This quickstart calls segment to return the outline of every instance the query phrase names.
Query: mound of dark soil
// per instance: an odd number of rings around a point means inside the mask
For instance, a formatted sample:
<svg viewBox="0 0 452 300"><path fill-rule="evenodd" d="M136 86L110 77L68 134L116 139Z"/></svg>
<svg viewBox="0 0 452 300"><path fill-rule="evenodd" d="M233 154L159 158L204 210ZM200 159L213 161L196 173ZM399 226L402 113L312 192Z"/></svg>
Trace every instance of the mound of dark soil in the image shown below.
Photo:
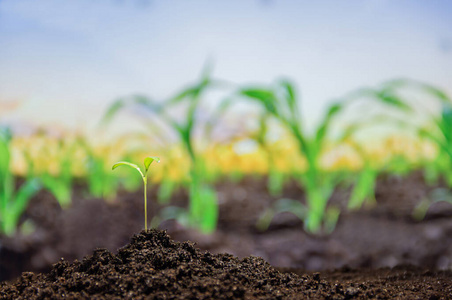
<svg viewBox="0 0 452 300"><path fill-rule="evenodd" d="M104 249L97 249L93 255L86 257L81 261L75 261L71 264L63 260L54 265L51 271L46 274L25 273L13 283L1 283L0 288L0 299L182 299L350 299L393 299L449 299L452 295L452 274L444 272L435 274L414 269L406 269L375 271L385 277L356 277L351 270L337 271L343 275L329 274L328 280L324 280L318 272L312 275L299 275L279 272L261 258L251 256L241 259L228 254L213 254L199 250L190 242L173 242L165 231L151 230L134 236L130 244L122 248L115 255Z"/></svg>

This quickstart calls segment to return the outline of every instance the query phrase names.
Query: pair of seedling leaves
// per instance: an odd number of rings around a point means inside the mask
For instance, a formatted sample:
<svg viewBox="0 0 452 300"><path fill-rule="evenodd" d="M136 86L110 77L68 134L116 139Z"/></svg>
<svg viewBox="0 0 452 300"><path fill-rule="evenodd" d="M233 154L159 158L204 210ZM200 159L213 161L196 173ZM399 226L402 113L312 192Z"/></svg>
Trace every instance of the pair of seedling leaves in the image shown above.
<svg viewBox="0 0 452 300"><path fill-rule="evenodd" d="M117 167L125 165L133 168L137 170L140 174L143 180L144 186L144 200L145 222L145 229L147 232L147 176L150 165L155 161L160 163L160 159L159 157L155 157L151 156L153 157L146 157L144 160L144 168L145 166L144 173L138 165L128 162L122 161L118 162L112 166L112 170L116 169Z"/></svg>

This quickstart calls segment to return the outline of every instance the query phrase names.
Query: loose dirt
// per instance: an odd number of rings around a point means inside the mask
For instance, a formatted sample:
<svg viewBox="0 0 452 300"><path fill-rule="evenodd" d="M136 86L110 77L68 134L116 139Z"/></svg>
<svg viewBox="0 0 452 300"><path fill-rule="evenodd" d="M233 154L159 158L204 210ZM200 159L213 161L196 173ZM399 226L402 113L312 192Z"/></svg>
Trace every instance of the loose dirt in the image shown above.
<svg viewBox="0 0 452 300"><path fill-rule="evenodd" d="M13 284L4 283L0 285L0 298L5 299L373 299L446 299L452 296L452 284L451 273L442 272L421 272L416 269L405 268L375 271L381 278L376 279L374 272L361 274L348 270L337 271L324 278L318 273L311 275L279 272L261 258L251 256L241 259L228 254L212 254L198 249L190 242L175 242L163 231L153 229L134 236L130 244L122 248L115 254L105 249L97 249L93 255L85 257L82 261L75 261L71 264L63 259L55 265L48 274L25 273Z"/></svg>

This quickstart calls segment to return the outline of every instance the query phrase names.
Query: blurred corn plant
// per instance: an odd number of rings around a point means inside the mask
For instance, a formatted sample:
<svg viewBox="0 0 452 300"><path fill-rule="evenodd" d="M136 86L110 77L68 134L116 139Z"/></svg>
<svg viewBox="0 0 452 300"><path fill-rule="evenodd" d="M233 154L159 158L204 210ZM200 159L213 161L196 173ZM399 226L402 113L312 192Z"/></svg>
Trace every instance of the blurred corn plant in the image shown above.
<svg viewBox="0 0 452 300"><path fill-rule="evenodd" d="M158 203L164 205L169 204L170 200L173 195L175 191L182 187L191 167L190 159L188 161L186 154L181 147L169 147L171 148L161 149L160 152L165 154L165 161L171 162L168 164L164 164L162 169L161 176L157 180L159 183L159 188L157 194L157 199Z"/></svg>
<svg viewBox="0 0 452 300"><path fill-rule="evenodd" d="M306 192L306 206L297 200L283 199L283 205L276 204L277 212L288 211L297 212L296 214L304 220L305 230L310 233L331 232L334 228L339 216L339 208L327 205L334 190L342 181L343 175L339 172L328 172L321 167L320 160L327 144L333 121L345 108L353 102L364 97L376 99L380 102L400 109L409 110L409 107L384 88L378 90L370 89L362 89L337 102L330 105L312 136L307 131L300 113L296 91L292 83L287 80L281 80L271 87L262 87L240 88L233 97L226 99L220 107L221 114L238 100L244 99L260 106L262 113L276 119L282 127L288 130L298 146L299 154L305 159L306 165L305 171L296 175ZM265 213L263 219L259 223L261 228L265 228L272 219L272 213ZM360 127L351 125L348 136ZM365 177L371 177L369 172Z"/></svg>
<svg viewBox="0 0 452 300"><path fill-rule="evenodd" d="M253 135L252 133L250 137L257 141L258 145L263 149L265 154L268 166L267 175L267 188L270 194L274 196L281 196L283 189L285 180L287 179L287 174L277 168L278 164L278 158L275 154L273 150L273 143L269 139L269 124L271 116L269 113L265 112L259 117L259 127L257 131Z"/></svg>
<svg viewBox="0 0 452 300"><path fill-rule="evenodd" d="M112 175L109 167L112 154L111 155L112 148L116 150L116 147L108 148L110 147L98 147L96 148L89 144L86 140L81 140L80 145L86 153L85 161L86 163L86 178L89 194L98 198L103 198L109 201L113 200L116 196L119 185L119 181L118 177Z"/></svg>
<svg viewBox="0 0 452 300"><path fill-rule="evenodd" d="M72 201L72 186L74 177L73 166L76 159L76 153L80 147L80 142L81 137L75 137L74 139L64 138L47 139L42 132L38 134L41 135L42 143L25 149L23 154L27 164L27 178L38 177L42 183L43 188L49 191L56 199L62 208L68 208Z"/></svg>
<svg viewBox="0 0 452 300"><path fill-rule="evenodd" d="M431 124L417 130L421 137L435 144L438 154L432 162L426 165L426 178L432 183L438 183L440 176L444 179L448 186L452 188L452 102L444 102L442 105L442 109L439 115L431 118Z"/></svg>
<svg viewBox="0 0 452 300"><path fill-rule="evenodd" d="M438 185L440 180L443 179L449 189L437 188L432 191L427 199L423 199L414 211L413 216L417 219L423 218L429 207L432 203L439 202L444 202L451 203L452 196L450 189L452 186L452 100L445 92L438 88L428 84L412 80L405 79L393 80L387 85L394 93L401 90L411 89L423 95L425 99L432 100L440 105L440 112L436 113L431 111L427 105L418 110L420 115L427 121L420 124L407 122L406 120L399 120L399 124L404 127L415 132L422 140L426 140L436 146L437 154L435 158L425 164L424 175L426 181L433 185ZM406 103L410 99L404 99Z"/></svg>
<svg viewBox="0 0 452 300"><path fill-rule="evenodd" d="M362 145L353 140L349 140L345 142L350 145L358 155L362 163L361 167L357 171L350 170L348 171L350 180L351 192L346 209L353 211L361 209L362 206L371 207L376 205L375 190L378 178L380 174L388 174L398 176L403 176L407 175L409 171L413 170L412 166L405 157L397 154L386 159L374 160L369 152L367 152ZM385 151L391 152L390 148Z"/></svg>
<svg viewBox="0 0 452 300"><path fill-rule="evenodd" d="M436 146L437 154L432 160L421 155L416 157L415 160L423 161L424 177L429 184L438 185L441 178L445 181L450 189L439 188L433 190L428 197L422 200L413 212L414 218L419 219L423 218L430 205L436 202L446 202L451 203L452 196L450 192L452 185L452 100L445 92L438 88L428 84L408 79L398 79L385 83L381 89L377 91L371 91L379 99L395 105L395 106L411 113L409 117L406 115L395 117L380 116L375 119L380 122L385 122L402 129L409 134L413 134L421 140L417 147L425 141L429 142ZM406 174L414 165L418 167L420 166L419 162L409 163L407 157L399 154L391 158L386 164L383 169L393 173ZM439 113L432 112L431 105L423 105L420 103L413 102L411 98L417 98L421 96L429 101L429 103L436 102L441 108ZM407 154L407 143L404 143L403 148L405 154ZM391 146L386 144L386 152Z"/></svg>
<svg viewBox="0 0 452 300"><path fill-rule="evenodd" d="M161 121L171 129L176 135L188 158L190 165L188 185L190 199L188 211L181 213L180 209L167 208L161 215L161 219L168 218L176 218L180 221L205 233L210 233L214 231L216 227L218 216L218 205L217 196L215 191L210 184L205 172L205 162L194 144L194 132L196 127L200 125L199 118L201 116L200 107L202 97L206 92L214 87L218 86L217 82L211 79L207 70L198 82L184 89L175 96L163 101L156 101L144 96L133 96L119 99L110 106L104 117L103 123L110 122L115 115L122 110L128 107L132 107L139 108L141 112L145 111L156 118L150 117L145 120L147 125L152 129L152 133L159 134L164 134L168 131L159 127L155 120L157 119ZM164 181L159 192L161 199L167 201L174 187ZM169 113L176 107L185 107L184 116L174 116ZM176 164L171 164L172 168L178 168ZM163 162L165 155L161 155ZM177 214L172 214L173 211L177 211Z"/></svg>
<svg viewBox="0 0 452 300"><path fill-rule="evenodd" d="M434 86L424 83L408 79L398 79L386 83L386 91L397 97L398 101L412 107L412 110L417 110L417 116L420 122L410 122L408 118L391 120L396 125L413 133L423 141L427 141L436 146L437 151L437 155L433 162L426 162L426 175L432 182L436 181L442 176L451 188L452 184L452 99L442 90ZM409 99L414 91L418 97L423 96L423 102L415 103ZM440 113L432 111L431 103L440 104ZM404 91L412 93L407 95L403 94Z"/></svg>
<svg viewBox="0 0 452 300"><path fill-rule="evenodd" d="M30 178L23 183L17 191L16 191L14 175L10 171L10 167L11 158L10 149L11 133L9 129L5 128L1 128L0 131L0 234L13 235L19 222L20 217L26 209L30 200L37 192L40 188L40 182L35 178Z"/></svg>
<svg viewBox="0 0 452 300"><path fill-rule="evenodd" d="M283 205L276 204L276 212L281 212L285 210L301 212L296 215L304 219L305 229L310 232L319 232L323 223L334 223L337 219L339 212L336 208L331 207L327 209L326 205L335 185L335 177L330 173L328 174L319 168L319 158L324 138L331 120L334 115L339 112L341 108L339 104L333 105L328 112L321 126L318 128L316 136L311 140L307 135L301 121L296 93L292 84L288 81L278 81L275 87L269 88L240 88L235 97L230 98L225 101L221 107L223 111L231 104L239 99L244 99L253 102L262 108L262 121L269 117L275 118L283 127L287 128L297 142L298 147L300 152L306 160L306 169L304 174L297 174L307 192L307 205L305 206L299 201L287 199L283 199ZM269 224L272 217L271 209L265 215L266 222L261 220L260 227L263 228L265 223ZM266 126L262 122L260 126ZM261 131L265 132L265 128Z"/></svg>
<svg viewBox="0 0 452 300"><path fill-rule="evenodd" d="M358 210L364 205L362 204L373 205L376 203L375 196L375 188L378 175L380 170L375 164L375 162L371 159L369 157L362 145L353 140L347 140L346 142L357 152L361 159L363 163L361 168L357 174L355 179L352 185L352 191L348 203L347 208L350 210Z"/></svg>

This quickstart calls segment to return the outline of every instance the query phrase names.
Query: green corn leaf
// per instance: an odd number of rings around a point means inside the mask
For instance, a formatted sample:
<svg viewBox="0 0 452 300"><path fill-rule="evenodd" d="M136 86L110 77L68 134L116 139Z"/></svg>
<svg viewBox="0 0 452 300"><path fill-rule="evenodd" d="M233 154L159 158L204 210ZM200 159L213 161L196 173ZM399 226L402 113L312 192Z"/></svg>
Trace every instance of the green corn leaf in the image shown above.
<svg viewBox="0 0 452 300"><path fill-rule="evenodd" d="M4 182L9 175L10 173L9 169L10 159L9 145L5 142L0 140L0 182Z"/></svg>
<svg viewBox="0 0 452 300"><path fill-rule="evenodd" d="M200 94L201 91L203 86L202 84L196 84L196 85L188 87L172 98L166 102L168 106L176 104L187 98L193 98Z"/></svg>
<svg viewBox="0 0 452 300"><path fill-rule="evenodd" d="M293 213L296 216L301 220L302 220L306 217L307 211L307 207L300 202L299 200L295 200L286 198L282 198L275 203L275 207L276 213L289 212Z"/></svg>
<svg viewBox="0 0 452 300"><path fill-rule="evenodd" d="M138 95L136 95L130 99L131 103L135 104L140 105L146 108L151 112L157 114L161 113L163 109L163 105L157 101L153 100L146 96Z"/></svg>
<svg viewBox="0 0 452 300"><path fill-rule="evenodd" d="M256 89L250 88L252 89L246 89L242 90L238 93L249 98L257 101L266 111L275 116L280 117L276 104L277 101L273 91L262 89Z"/></svg>
<svg viewBox="0 0 452 300"><path fill-rule="evenodd" d="M383 86L387 89L397 89L402 88L406 86L412 85L414 83L412 80L403 78L397 78L399 79L394 79L384 83Z"/></svg>
<svg viewBox="0 0 452 300"><path fill-rule="evenodd" d="M205 90L211 85L211 81L209 77L206 77L201 79L201 81L184 89L175 96L171 98L167 101L165 103L169 106L171 106L177 104L181 102L185 99L189 99L191 103L192 102L197 102L198 99L201 94Z"/></svg>
<svg viewBox="0 0 452 300"><path fill-rule="evenodd" d="M259 231L263 231L267 230L271 223L275 215L275 211L273 209L269 208L268 208L264 211L265 212L261 214L256 223L256 227Z"/></svg>
<svg viewBox="0 0 452 300"><path fill-rule="evenodd" d="M139 105L144 107L151 112L158 114L162 112L162 105L157 102L152 100L145 96L136 95L134 96L123 98L118 99L109 106L101 121L101 124L106 124L110 122L120 111L127 107L135 105Z"/></svg>
<svg viewBox="0 0 452 300"><path fill-rule="evenodd" d="M169 105L180 103L183 99L189 98L191 102L197 102L199 97L203 91L215 83L211 80L211 75L213 68L213 64L211 61L207 61L201 73L201 79L196 83L184 89L165 103Z"/></svg>
<svg viewBox="0 0 452 300"><path fill-rule="evenodd" d="M422 128L418 130L418 135L421 137L429 139L435 143L438 146L450 157L452 157L452 150L444 140L438 137L430 131Z"/></svg>
<svg viewBox="0 0 452 300"><path fill-rule="evenodd" d="M423 88L429 93L437 98L442 102L445 104L449 104L450 105L452 101L445 92L435 87L426 84L422 84Z"/></svg>
<svg viewBox="0 0 452 300"><path fill-rule="evenodd" d="M43 186L52 193L62 207L64 208L68 207L71 201L71 195L72 189L71 182L66 181L63 177L54 177L48 174L42 174L41 178Z"/></svg>
<svg viewBox="0 0 452 300"><path fill-rule="evenodd" d="M11 139L11 135L8 129L2 128L0 130L0 183L3 183L10 174L9 166L10 164L10 156L9 143Z"/></svg>
<svg viewBox="0 0 452 300"><path fill-rule="evenodd" d="M268 131L268 121L269 115L268 113L264 113L264 114L260 116L259 121L260 126L259 127L257 132L255 135L255 139L259 144L260 146L265 148L266 146L266 139Z"/></svg>
<svg viewBox="0 0 452 300"><path fill-rule="evenodd" d="M7 213L13 215L16 222L15 226L17 225L17 221L20 216L25 210L28 204L31 199L38 191L41 187L40 183L38 179L33 179L27 181L20 187L15 196L14 201L10 202Z"/></svg>
<svg viewBox="0 0 452 300"><path fill-rule="evenodd" d="M430 200L427 198L423 198L416 206L413 210L412 215L412 216L415 220L420 221L424 218L431 204Z"/></svg>
<svg viewBox="0 0 452 300"><path fill-rule="evenodd" d="M443 103L450 104L452 101L451 99L445 92L438 88L434 86L424 83L409 79L397 79L389 82L385 84L385 87L392 90L405 87L409 87L412 86L417 87L438 99L439 100Z"/></svg>
<svg viewBox="0 0 452 300"><path fill-rule="evenodd" d="M200 191L201 195L200 196L202 200L202 209L203 211L199 226L201 231L206 234L209 234L215 231L218 218L218 201L216 193L213 189L207 187L203 187Z"/></svg>
<svg viewBox="0 0 452 300"><path fill-rule="evenodd" d="M335 228L340 215L340 209L339 209L335 207L329 207L326 211L325 213L324 230L326 234L331 234L334 230Z"/></svg>
<svg viewBox="0 0 452 300"><path fill-rule="evenodd" d="M355 123L347 126L341 133L341 134L337 140L340 143L352 137L355 133L361 129L363 124L361 123Z"/></svg>
<svg viewBox="0 0 452 300"><path fill-rule="evenodd" d="M316 142L318 143L322 143L325 137L328 133L329 127L333 119L338 113L342 111L343 105L342 103L335 103L329 107L328 111L318 129L316 135ZM319 151L320 149L320 145L319 145Z"/></svg>
<svg viewBox="0 0 452 300"><path fill-rule="evenodd" d="M152 162L156 161L158 163L160 162L160 158L159 157L153 157L155 156L150 157L146 157L144 160L144 163L146 174L149 168L152 163Z"/></svg>
<svg viewBox="0 0 452 300"><path fill-rule="evenodd" d="M207 137L211 137L213 130L221 118L232 105L238 101L238 98L232 97L234 98L227 98L222 100L212 115L208 120L206 123L206 135Z"/></svg>
<svg viewBox="0 0 452 300"><path fill-rule="evenodd" d="M384 89L375 93L376 98L388 105L393 106L404 111L409 112L413 111L411 107L390 91L388 89Z"/></svg>
<svg viewBox="0 0 452 300"><path fill-rule="evenodd" d="M295 89L293 85L290 81L286 80L282 80L281 79L280 84L286 94L285 98L292 117L294 118L292 119L296 119L298 115L298 106L297 99Z"/></svg>
<svg viewBox="0 0 452 300"><path fill-rule="evenodd" d="M201 77L203 81L209 81L213 72L214 66L213 60L212 59L208 59L205 63L202 69L201 73Z"/></svg>
<svg viewBox="0 0 452 300"><path fill-rule="evenodd" d="M105 114L102 119L101 124L105 124L111 121L116 114L125 106L126 101L123 99L119 99L112 103L108 108Z"/></svg>
<svg viewBox="0 0 452 300"><path fill-rule="evenodd" d="M447 143L452 143L452 108L451 104L444 104L441 113L441 118L438 123L438 127L439 127Z"/></svg>
<svg viewBox="0 0 452 300"><path fill-rule="evenodd" d="M366 167L361 173L354 187L348 203L348 209L355 210L361 208L362 204L367 200L374 202L374 192L376 180L378 175L376 171L368 167Z"/></svg>

